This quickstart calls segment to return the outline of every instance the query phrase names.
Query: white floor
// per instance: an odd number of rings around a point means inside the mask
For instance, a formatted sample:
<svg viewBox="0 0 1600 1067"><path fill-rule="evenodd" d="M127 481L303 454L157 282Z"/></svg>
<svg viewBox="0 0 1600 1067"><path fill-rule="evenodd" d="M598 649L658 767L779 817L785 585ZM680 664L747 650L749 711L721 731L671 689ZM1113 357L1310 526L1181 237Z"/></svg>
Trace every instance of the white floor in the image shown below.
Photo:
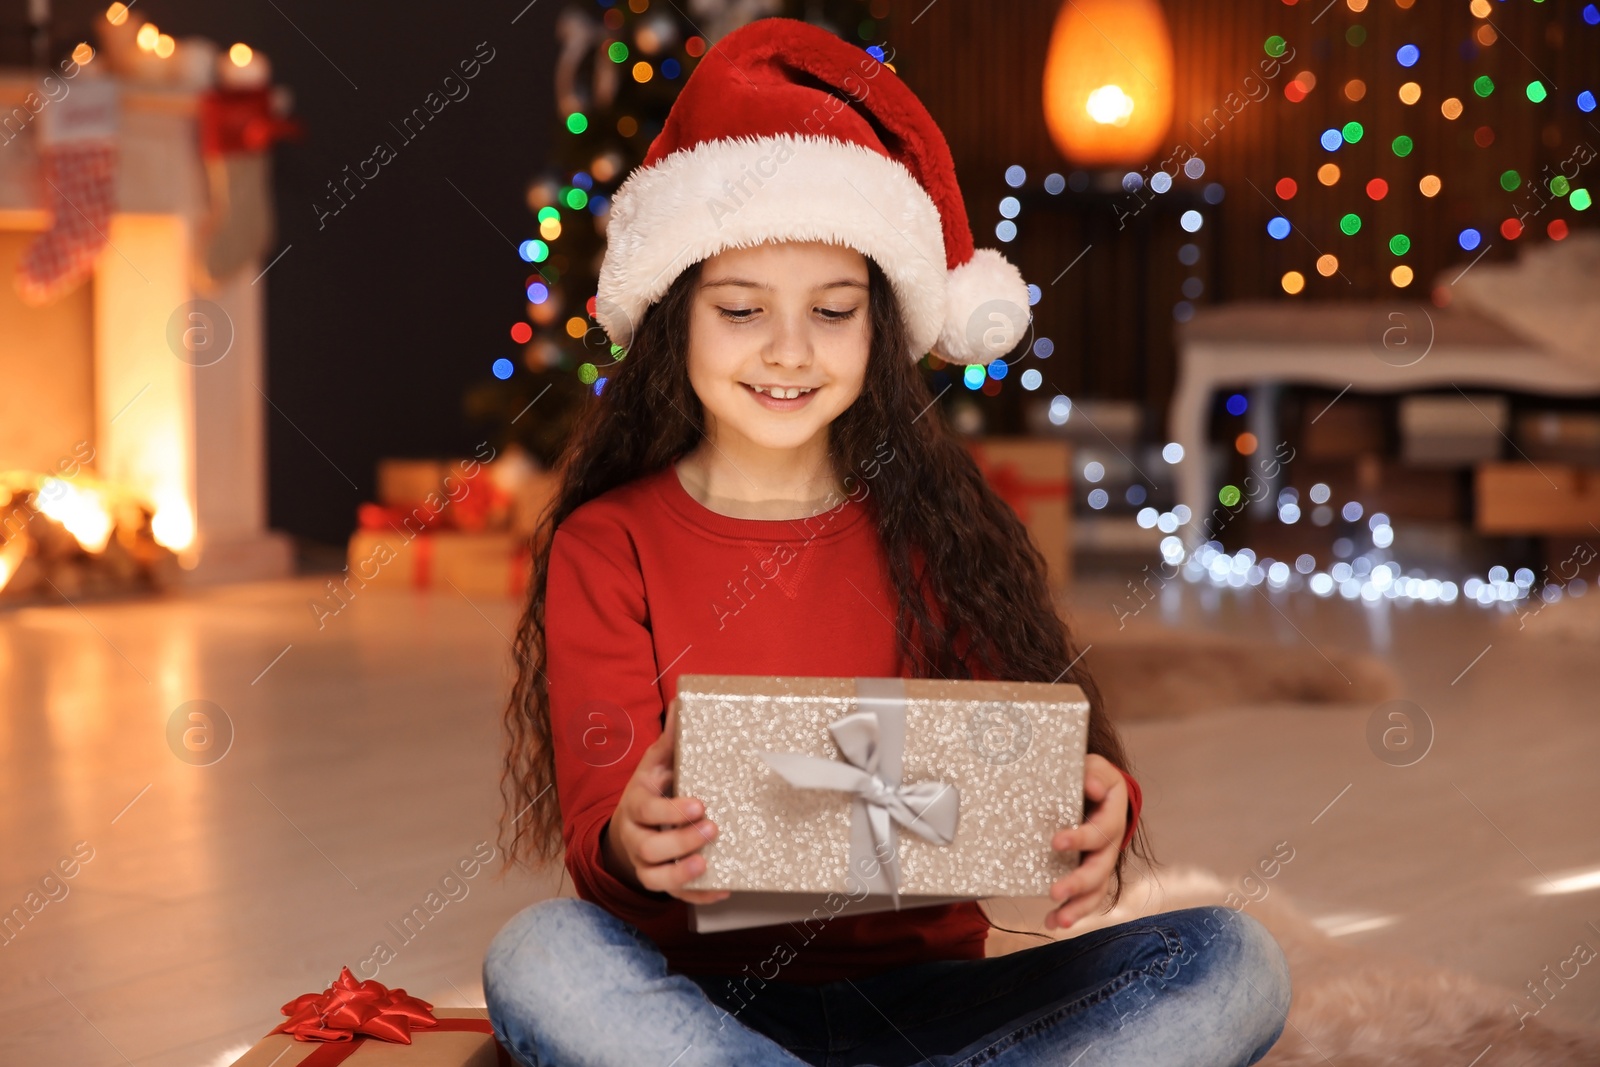
<svg viewBox="0 0 1600 1067"><path fill-rule="evenodd" d="M205 591L182 599L23 610L0 615L0 915L36 893L55 896L0 949L0 1063L201 1067L225 1061L278 1023L280 1004L370 960L379 941L395 951L375 977L442 1006L481 1004L479 962L486 942L513 911L555 890L555 876L495 878L501 863L446 887L455 897L407 942L391 929L462 860L495 841L501 714L516 607L512 602L366 591L317 627L318 579ZM1376 648L1391 659L1436 732L1427 756L1409 768L1384 764L1367 745L1368 707L1262 708L1126 727L1159 857L1241 879L1285 841L1295 856L1264 889L1287 895L1346 939L1449 965L1516 990L1567 960L1580 940L1600 951L1600 889L1543 895L1535 890L1600 865L1600 646L1510 628L1475 604L1379 610L1302 595L1272 603L1253 589L1209 598L1182 584L1131 622L1240 632L1287 644ZM173 711L195 699L220 706L235 732L225 756L207 766L181 761L166 734ZM1600 1024L1600 959L1564 986L1545 1011ZM1074 592L1076 614L1112 616L1122 583L1090 580Z"/></svg>

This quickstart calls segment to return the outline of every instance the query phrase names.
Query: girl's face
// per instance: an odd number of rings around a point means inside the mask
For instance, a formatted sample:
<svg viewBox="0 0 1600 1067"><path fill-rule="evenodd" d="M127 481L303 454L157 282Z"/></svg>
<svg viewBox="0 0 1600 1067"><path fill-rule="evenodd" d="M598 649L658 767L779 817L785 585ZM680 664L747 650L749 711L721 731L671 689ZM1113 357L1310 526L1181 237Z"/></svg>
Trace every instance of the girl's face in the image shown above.
<svg viewBox="0 0 1600 1067"><path fill-rule="evenodd" d="M782 242L725 250L704 262L690 316L688 371L691 385L705 408L708 438L720 449L785 451L813 447L826 451L828 426L861 394L870 347L867 264L864 256L848 247L820 242ZM801 394L787 399L797 386Z"/></svg>

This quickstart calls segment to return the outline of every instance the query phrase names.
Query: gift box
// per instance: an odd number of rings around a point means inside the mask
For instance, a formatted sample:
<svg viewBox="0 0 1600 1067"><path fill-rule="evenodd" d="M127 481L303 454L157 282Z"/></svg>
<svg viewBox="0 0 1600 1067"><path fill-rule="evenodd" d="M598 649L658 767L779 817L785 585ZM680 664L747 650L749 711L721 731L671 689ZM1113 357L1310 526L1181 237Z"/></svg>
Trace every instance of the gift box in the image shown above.
<svg viewBox="0 0 1600 1067"><path fill-rule="evenodd" d="M410 536L392 528L385 530L356 530L348 544L348 576L340 582L375 588L441 589L453 595L452 584L464 595L520 598L525 591L531 563L531 547L525 539L506 531L473 533L445 530Z"/></svg>
<svg viewBox="0 0 1600 1067"><path fill-rule="evenodd" d="M394 526L412 533L450 529L472 532L511 529L514 511L518 505L513 489L522 478L521 464L504 462L509 456L490 464L470 458L451 461L424 459L382 459L377 466L377 502L359 505L358 519L362 527Z"/></svg>
<svg viewBox="0 0 1600 1067"><path fill-rule="evenodd" d="M700 850L708 869L685 887L755 894L842 894L900 902L1047 895L1051 884L1078 866L1078 854L1049 847L1054 832L1081 822L1089 704L1077 685L1002 681L685 674L679 678L675 698L675 795L700 798L720 833Z"/></svg>
<svg viewBox="0 0 1600 1067"><path fill-rule="evenodd" d="M430 1003L372 980L360 981L345 966L337 980L322 993L306 993L281 1006L286 1019L234 1063L233 1067L331 1067L348 1062L353 1067L515 1067L515 1062L497 1040L483 1009L434 1009Z"/></svg>
<svg viewBox="0 0 1600 1067"><path fill-rule="evenodd" d="M1072 548L1070 484L1071 444L1065 440L1044 438L992 438L965 442L988 482L1022 520L1032 540L1047 563L1047 580L1053 589L1063 589L1072 579Z"/></svg>

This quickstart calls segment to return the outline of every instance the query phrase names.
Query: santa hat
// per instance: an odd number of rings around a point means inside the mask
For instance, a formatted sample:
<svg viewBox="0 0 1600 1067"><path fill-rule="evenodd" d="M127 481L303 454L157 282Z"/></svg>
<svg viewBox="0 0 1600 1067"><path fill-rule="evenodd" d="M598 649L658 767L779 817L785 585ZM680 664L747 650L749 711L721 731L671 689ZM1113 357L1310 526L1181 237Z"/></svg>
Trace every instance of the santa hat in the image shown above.
<svg viewBox="0 0 1600 1067"><path fill-rule="evenodd" d="M599 277L595 316L615 344L628 346L635 325L684 269L725 249L777 240L824 241L846 245L877 262L895 289L905 318L912 360L933 349L947 361L960 364L986 363L1005 355L1021 338L1031 317L1027 288L1018 269L994 249L975 249L949 147L928 111L896 74L871 54L808 22L776 17L754 21L724 37L693 70L644 160L614 194L606 226L607 246Z"/></svg>

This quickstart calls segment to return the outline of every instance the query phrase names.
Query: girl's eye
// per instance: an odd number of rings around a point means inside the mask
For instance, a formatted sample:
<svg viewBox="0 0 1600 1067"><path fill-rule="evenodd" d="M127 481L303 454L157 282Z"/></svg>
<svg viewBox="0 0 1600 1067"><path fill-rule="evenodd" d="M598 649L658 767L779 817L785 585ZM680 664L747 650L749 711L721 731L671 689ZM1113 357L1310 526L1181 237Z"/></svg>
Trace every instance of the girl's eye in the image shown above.
<svg viewBox="0 0 1600 1067"><path fill-rule="evenodd" d="M757 309L733 309L718 307L719 314L726 320L738 323L750 322ZM853 308L843 311L826 308L817 308L823 318L830 322L844 322L853 318L859 309Z"/></svg>

